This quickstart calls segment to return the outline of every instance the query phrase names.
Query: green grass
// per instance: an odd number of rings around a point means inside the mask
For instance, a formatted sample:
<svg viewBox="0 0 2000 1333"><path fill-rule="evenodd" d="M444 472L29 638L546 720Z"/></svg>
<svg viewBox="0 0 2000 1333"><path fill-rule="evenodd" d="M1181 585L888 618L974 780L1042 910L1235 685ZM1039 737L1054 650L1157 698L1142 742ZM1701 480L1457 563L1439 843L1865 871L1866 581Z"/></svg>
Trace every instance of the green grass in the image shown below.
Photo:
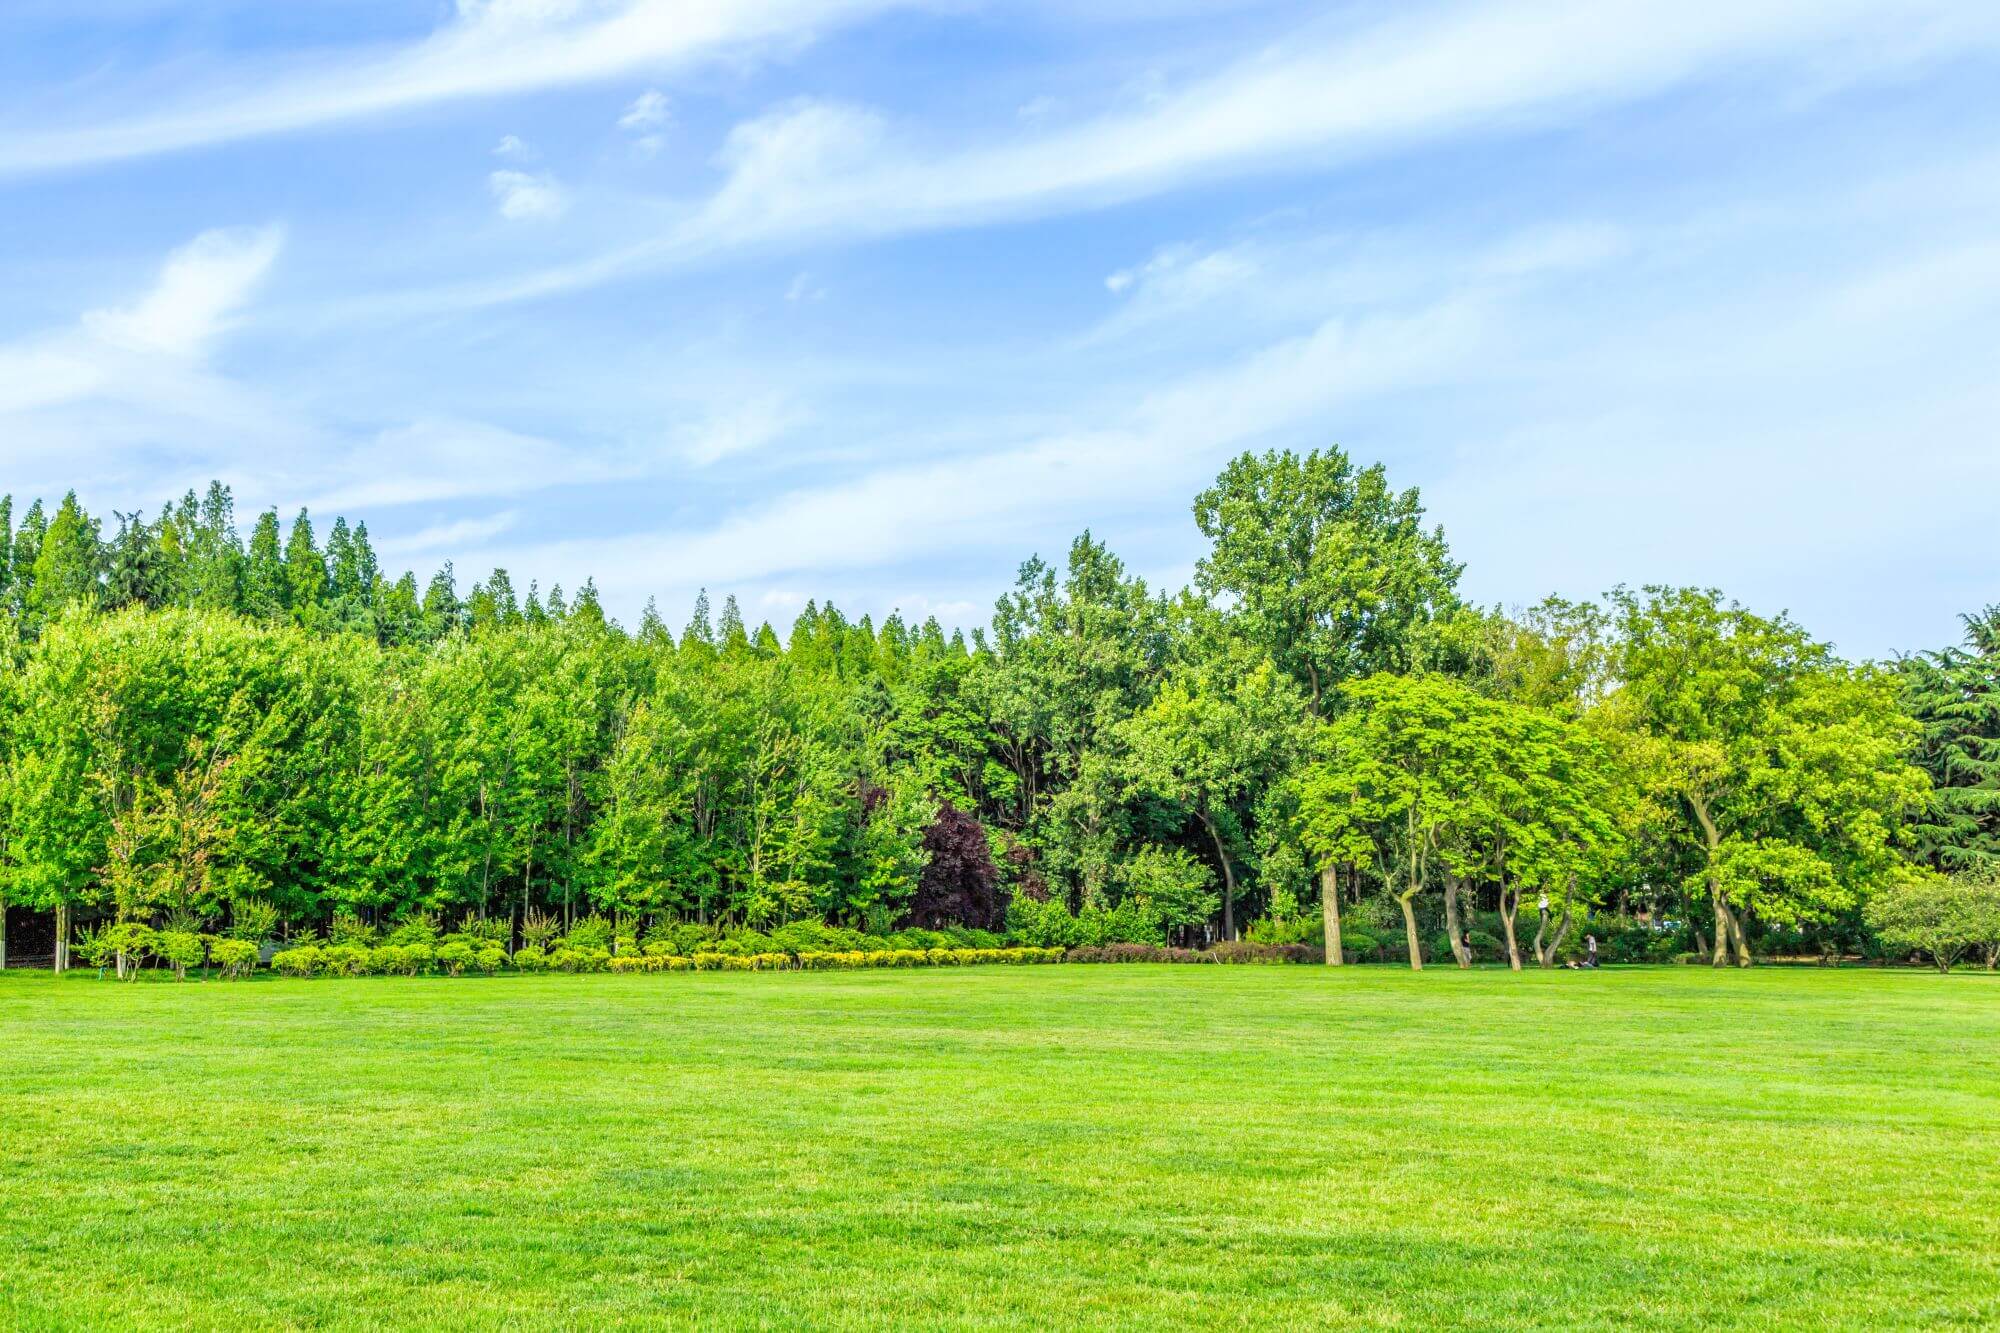
<svg viewBox="0 0 2000 1333"><path fill-rule="evenodd" d="M1080 966L879 972L115 985L88 977L0 976L0 1325L528 1325L1442 1326L1867 1327L2000 1323L2000 981L1981 975L1690 968L1543 974L1376 968Z"/></svg>

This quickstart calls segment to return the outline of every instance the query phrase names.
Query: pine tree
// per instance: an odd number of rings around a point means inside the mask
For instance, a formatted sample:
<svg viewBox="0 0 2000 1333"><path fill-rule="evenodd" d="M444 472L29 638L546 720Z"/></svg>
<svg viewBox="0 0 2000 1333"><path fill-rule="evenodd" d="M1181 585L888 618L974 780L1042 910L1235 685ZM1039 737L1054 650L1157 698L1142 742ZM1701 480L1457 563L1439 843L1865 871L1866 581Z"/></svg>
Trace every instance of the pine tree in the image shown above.
<svg viewBox="0 0 2000 1333"><path fill-rule="evenodd" d="M120 525L109 547L104 602L111 607L139 606L151 609L167 605L173 596L168 576L173 568L166 551L167 522L164 518L157 527L144 522L141 514L113 511Z"/></svg>
<svg viewBox="0 0 2000 1333"><path fill-rule="evenodd" d="M736 597L732 594L725 599L719 625L719 633L723 651L732 655L749 651L750 644Z"/></svg>
<svg viewBox="0 0 2000 1333"><path fill-rule="evenodd" d="M1967 646L1920 654L1903 662L1905 708L1923 729L1916 761L1931 777L1933 789L1929 806L1913 827L1919 856L1942 870L1969 870L2000 866L2000 606L1988 606L1980 614L1964 616Z"/></svg>
<svg viewBox="0 0 2000 1333"><path fill-rule="evenodd" d="M569 618L574 621L604 625L606 620L593 579L586 578L569 610Z"/></svg>
<svg viewBox="0 0 2000 1333"><path fill-rule="evenodd" d="M639 634L642 641L654 644L671 643L671 637L659 613L656 598L649 596L642 611Z"/></svg>
<svg viewBox="0 0 2000 1333"><path fill-rule="evenodd" d="M458 597L455 587L455 569L448 560L432 577L425 591L422 604L425 637L433 641L445 636L461 626L465 619L465 609Z"/></svg>
<svg viewBox="0 0 2000 1333"><path fill-rule="evenodd" d="M0 614L4 614L11 608L13 551L12 524L12 495L0 495Z"/></svg>
<svg viewBox="0 0 2000 1333"><path fill-rule="evenodd" d="M698 645L712 648L716 642L710 618L710 602L704 587L699 592L691 618L683 633L680 646L684 649Z"/></svg>
<svg viewBox="0 0 2000 1333"><path fill-rule="evenodd" d="M314 531L307 511L302 508L291 526L284 553L286 600L294 620L302 624L315 623L327 592L327 567L315 543Z"/></svg>
<svg viewBox="0 0 2000 1333"><path fill-rule="evenodd" d="M253 530L244 567L242 605L245 614L267 621L282 618L289 606L289 588L281 546L280 523L276 509L269 509L260 514Z"/></svg>
<svg viewBox="0 0 2000 1333"><path fill-rule="evenodd" d="M183 604L203 609L234 612L241 609L244 555L235 526L233 496L229 488L218 481L212 481L197 507L191 494L183 501L181 523L184 533Z"/></svg>
<svg viewBox="0 0 2000 1333"><path fill-rule="evenodd" d="M67 493L55 517L48 524L32 569L33 588L30 603L30 618L37 624L44 623L74 601L96 606L101 601L104 554L97 521L87 516L72 491Z"/></svg>

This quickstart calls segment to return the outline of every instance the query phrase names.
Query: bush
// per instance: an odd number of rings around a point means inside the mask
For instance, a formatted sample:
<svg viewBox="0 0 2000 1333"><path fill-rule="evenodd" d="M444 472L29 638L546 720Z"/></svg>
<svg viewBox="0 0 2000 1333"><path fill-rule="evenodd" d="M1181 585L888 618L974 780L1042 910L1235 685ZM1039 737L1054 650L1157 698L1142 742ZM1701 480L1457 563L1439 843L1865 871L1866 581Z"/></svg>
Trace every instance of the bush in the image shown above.
<svg viewBox="0 0 2000 1333"><path fill-rule="evenodd" d="M1320 920L1304 916L1283 919L1265 918L1251 923L1245 930L1245 939L1251 943L1266 944L1314 944L1323 940L1324 926Z"/></svg>
<svg viewBox="0 0 2000 1333"><path fill-rule="evenodd" d="M436 915L426 912L418 912L406 918L392 929L384 941L385 945L402 947L417 946L435 948L439 938L439 928Z"/></svg>
<svg viewBox="0 0 2000 1333"><path fill-rule="evenodd" d="M548 963L547 955L542 948L534 945L525 945L512 954L512 962L515 968L523 972L539 972L547 969Z"/></svg>
<svg viewBox="0 0 2000 1333"><path fill-rule="evenodd" d="M553 970L569 973L601 972L605 970L612 955L608 948L578 948L566 942L548 955L548 964Z"/></svg>
<svg viewBox="0 0 2000 1333"><path fill-rule="evenodd" d="M239 899L232 902L230 909L231 924L221 933L225 938L259 944L273 937L277 932L278 921L276 909L264 902L252 899Z"/></svg>
<svg viewBox="0 0 2000 1333"><path fill-rule="evenodd" d="M2000 953L2000 878L1969 875L1946 876L1915 870L1876 887L1865 908L1866 920L1884 944L1905 954L1922 953L1943 973L1966 954L1976 949L1985 954L1989 968Z"/></svg>
<svg viewBox="0 0 2000 1333"><path fill-rule="evenodd" d="M328 935L329 943L336 947L367 948L375 944L376 934L375 928L363 922L350 910L343 909L336 912L329 926Z"/></svg>
<svg viewBox="0 0 2000 1333"><path fill-rule="evenodd" d="M177 980L184 980L188 968L200 966L206 956L206 946L200 934L187 930L166 930L157 933L155 952L163 962L174 969Z"/></svg>
<svg viewBox="0 0 2000 1333"><path fill-rule="evenodd" d="M497 944L487 944L474 951L474 965L483 973L489 974L497 973L505 967L508 961L506 952Z"/></svg>
<svg viewBox="0 0 2000 1333"><path fill-rule="evenodd" d="M477 950L490 946L497 946L503 950L511 941L511 924L506 918L480 917L468 912L455 932L444 938L463 941Z"/></svg>
<svg viewBox="0 0 2000 1333"><path fill-rule="evenodd" d="M554 952L560 952L565 949L579 953L592 954L602 951L608 956L613 942L613 924L601 915L594 914L576 920L562 938Z"/></svg>
<svg viewBox="0 0 2000 1333"><path fill-rule="evenodd" d="M461 939L454 939L439 946L436 953L436 963L449 976L459 976L475 963L476 952L472 945Z"/></svg>
<svg viewBox="0 0 2000 1333"><path fill-rule="evenodd" d="M306 944L274 953L271 962L273 969L283 975L294 977L311 977L325 970L325 950L315 944Z"/></svg>
<svg viewBox="0 0 2000 1333"><path fill-rule="evenodd" d="M1323 949L1299 944L1261 944L1244 941L1218 943L1206 952L1211 960L1218 963L1249 964L1324 963Z"/></svg>
<svg viewBox="0 0 2000 1333"><path fill-rule="evenodd" d="M260 952L259 944L249 939L220 937L209 941L208 948L210 961L221 970L222 978L233 980L248 976L256 967Z"/></svg>
<svg viewBox="0 0 2000 1333"><path fill-rule="evenodd" d="M1372 934L1362 930L1351 930L1343 928L1341 935L1342 952L1347 962L1369 961L1379 958L1382 948L1380 940Z"/></svg>

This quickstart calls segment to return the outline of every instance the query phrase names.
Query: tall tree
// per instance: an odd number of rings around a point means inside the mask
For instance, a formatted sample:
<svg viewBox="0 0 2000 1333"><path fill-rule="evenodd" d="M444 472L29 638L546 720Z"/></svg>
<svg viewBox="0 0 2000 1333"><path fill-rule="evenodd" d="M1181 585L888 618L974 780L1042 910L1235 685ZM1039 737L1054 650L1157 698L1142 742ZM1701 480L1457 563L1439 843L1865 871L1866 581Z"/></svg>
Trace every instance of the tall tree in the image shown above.
<svg viewBox="0 0 2000 1333"><path fill-rule="evenodd" d="M1825 919L1851 905L1865 885L1898 863L1892 840L1905 817L1922 806L1929 784L1905 759L1916 739L1914 726L1899 708L1897 681L1886 672L1845 666L1789 619L1759 617L1710 590L1654 587L1617 593L1620 689L1606 707L1655 748L1657 778L1677 800L1700 863L1688 888L1708 901L1715 923L1714 964L1751 964L1745 914L1782 926Z"/></svg>
<svg viewBox="0 0 2000 1333"><path fill-rule="evenodd" d="M1241 455L1194 502L1196 522L1213 547L1197 564L1196 580L1203 593L1230 600L1241 632L1298 681L1315 713L1343 681L1385 671L1408 671L1429 661L1435 646L1426 631L1459 608L1455 589L1463 566L1451 560L1441 529L1427 528L1417 490L1393 491L1380 464L1358 470L1342 450L1331 448L1298 456L1291 451Z"/></svg>
<svg viewBox="0 0 2000 1333"><path fill-rule="evenodd" d="M1900 662L1903 684L1902 702L1921 728L1915 759L1931 779L1932 790L1924 810L1913 823L1917 855L1942 870L2000 870L2000 604L1964 618L1967 631L1964 646L1917 654Z"/></svg>

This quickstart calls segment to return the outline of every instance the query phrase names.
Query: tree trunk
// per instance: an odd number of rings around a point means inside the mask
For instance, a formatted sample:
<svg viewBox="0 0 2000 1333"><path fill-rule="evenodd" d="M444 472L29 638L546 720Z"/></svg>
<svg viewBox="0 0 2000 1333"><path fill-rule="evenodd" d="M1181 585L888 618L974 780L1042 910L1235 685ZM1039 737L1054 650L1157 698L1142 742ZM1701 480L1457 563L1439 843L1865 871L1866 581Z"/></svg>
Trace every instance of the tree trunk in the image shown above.
<svg viewBox="0 0 2000 1333"><path fill-rule="evenodd" d="M0 902L0 971L4 971L6 967L6 908L4 902Z"/></svg>
<svg viewBox="0 0 2000 1333"><path fill-rule="evenodd" d="M1235 896L1235 885L1233 866L1217 827L1204 811L1199 817L1212 839L1223 871L1224 883L1222 899L1222 933L1224 941L1236 939L1233 914L1233 900Z"/></svg>
<svg viewBox="0 0 2000 1333"><path fill-rule="evenodd" d="M1752 966L1752 958L1747 943L1747 936L1743 926L1741 914L1731 912L1728 917L1730 929L1730 942L1736 966L1747 968Z"/></svg>
<svg viewBox="0 0 2000 1333"><path fill-rule="evenodd" d="M1728 907L1715 881L1711 877L1710 886L1715 922L1715 939L1711 961L1713 967L1721 968L1728 965L1732 918Z"/></svg>
<svg viewBox="0 0 2000 1333"><path fill-rule="evenodd" d="M68 948L68 907L66 903L57 902L56 913L55 972L59 975L68 970L69 963Z"/></svg>
<svg viewBox="0 0 2000 1333"><path fill-rule="evenodd" d="M1322 906L1325 958L1327 966L1338 966L1344 963L1342 948L1336 869L1330 862L1321 872Z"/></svg>
<svg viewBox="0 0 2000 1333"><path fill-rule="evenodd" d="M1562 916L1558 920L1555 934L1549 941L1545 949L1540 945L1541 935L1538 931L1536 949L1539 965L1545 968L1555 966L1560 948L1571 928L1572 920L1569 904L1565 902Z"/></svg>
<svg viewBox="0 0 2000 1333"><path fill-rule="evenodd" d="M1413 892L1398 897L1406 928L1406 936L1410 965L1413 970L1419 971L1423 969L1423 964L1417 926L1412 905Z"/></svg>
<svg viewBox="0 0 2000 1333"><path fill-rule="evenodd" d="M1500 893L1499 907L1510 969L1516 972L1523 970L1518 945L1515 924L1519 903L1519 888L1510 892L1503 883Z"/></svg>
<svg viewBox="0 0 2000 1333"><path fill-rule="evenodd" d="M1471 965L1470 954L1464 942L1459 904L1461 882L1458 876L1449 873L1445 878L1444 897L1447 933L1453 957L1461 969L1468 969Z"/></svg>

